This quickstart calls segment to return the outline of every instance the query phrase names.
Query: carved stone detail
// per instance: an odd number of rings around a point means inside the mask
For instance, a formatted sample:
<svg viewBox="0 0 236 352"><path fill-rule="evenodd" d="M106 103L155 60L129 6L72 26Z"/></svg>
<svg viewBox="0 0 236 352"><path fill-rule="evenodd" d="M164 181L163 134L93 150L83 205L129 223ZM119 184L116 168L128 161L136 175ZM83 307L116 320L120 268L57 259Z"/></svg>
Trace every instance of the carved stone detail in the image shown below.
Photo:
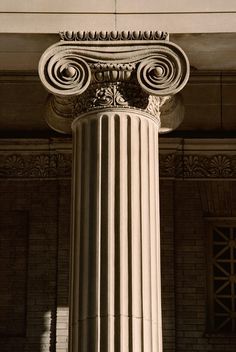
<svg viewBox="0 0 236 352"><path fill-rule="evenodd" d="M95 109L107 107L129 107L141 109L145 109L148 103L148 97L135 83L131 83L127 85L121 82L116 83L100 84L95 84L90 87L84 94L78 97L75 109L77 114Z"/></svg>
<svg viewBox="0 0 236 352"><path fill-rule="evenodd" d="M47 83L49 90L51 89L55 95L64 96L71 96L78 95L84 92L88 87L90 83L91 77L91 71L88 64L81 58L69 52L65 53L61 52L52 56L50 60L44 69L44 74L47 79Z"/></svg>
<svg viewBox="0 0 236 352"><path fill-rule="evenodd" d="M199 154L192 154L184 155L179 152L173 152L165 154L161 149L159 157L160 167L159 171L161 178L194 179L236 179L236 154L212 153L212 150L203 151ZM1 152L0 159L0 178L40 178L71 177L71 170L72 156L70 150L57 152L45 151L40 153L32 150L24 153L8 152Z"/></svg>
<svg viewBox="0 0 236 352"><path fill-rule="evenodd" d="M146 32L138 31L121 31L123 32L113 31L110 32L106 31L99 31L101 32L91 31L86 32L84 31L63 31L65 32L60 32L60 36L61 40L66 41L115 41L138 40L166 40L168 37L168 33L161 31L144 31Z"/></svg>
<svg viewBox="0 0 236 352"><path fill-rule="evenodd" d="M71 177L71 168L72 158L71 153L51 153L46 151L42 153L37 153L33 152L21 153L15 153L3 155L0 156L0 178L43 178L66 177Z"/></svg>
<svg viewBox="0 0 236 352"><path fill-rule="evenodd" d="M92 71L92 82L113 82L126 81L130 80L131 76L131 74L135 69L135 64L107 63L93 63L89 65Z"/></svg>
<svg viewBox="0 0 236 352"><path fill-rule="evenodd" d="M190 179L200 179L204 178L209 179L216 179L220 178L227 179L236 179L236 155L225 155L221 154L205 155L192 154L186 155L172 153L170 154L160 154L160 176L164 178L168 177Z"/></svg>
<svg viewBox="0 0 236 352"><path fill-rule="evenodd" d="M170 96L162 97L158 97L150 95L148 99L148 104L146 108L146 111L150 113L155 116L160 116L161 112L161 108L166 101L167 100L172 98Z"/></svg>
<svg viewBox="0 0 236 352"><path fill-rule="evenodd" d="M146 58L138 65L137 74L137 78L139 83L143 90L150 94L160 96L164 96L171 95L175 94L181 90L186 83L185 78L187 78L183 76L183 71L179 69L180 59L179 53L177 54L173 51L166 48L162 48L159 53L152 54L150 58Z"/></svg>
<svg viewBox="0 0 236 352"><path fill-rule="evenodd" d="M59 43L51 47L43 54L39 64L39 74L42 81L45 86L52 94L64 96L69 96L78 95L82 93L88 88L91 78L91 66L96 72L95 78L101 73L110 66L113 71L113 65L115 65L116 71L123 71L130 72L135 67L137 71L137 78L140 85L143 90L150 94L159 96L175 94L181 90L185 85L189 77L189 64L186 56L182 50L176 45L172 43L163 41L157 41L156 45L150 45L146 48L143 44L132 47L125 51L123 47L114 46L109 52L100 50L99 46L92 48L84 48L73 42L66 44ZM119 81L119 74L117 76L114 80Z"/></svg>
<svg viewBox="0 0 236 352"><path fill-rule="evenodd" d="M159 97L146 94L137 83L133 80L128 84L123 82L111 83L104 82L102 83L92 84L84 93L79 96L64 98L52 96L48 104L48 108L46 112L46 120L51 127L60 132L70 133L70 125L75 118L81 114L93 110L97 110L107 108L119 108L123 107L141 110L149 113L151 115L157 120L161 120L161 128L159 129L159 133L166 133L178 127L182 121L184 116L184 109L181 96L180 95Z"/></svg>
<svg viewBox="0 0 236 352"><path fill-rule="evenodd" d="M41 58L39 65L39 74L42 82L49 92L56 97L48 100L47 120L50 126L58 131L70 133L70 125L66 126L82 112L110 107L130 107L144 110L159 119L164 110L159 108L168 101L168 106L178 106L178 123L169 123L173 117L173 113L168 115L167 130L178 125L182 121L183 109L179 109L180 100L174 101L171 97L181 91L189 77L189 62L181 48L167 40L167 35L162 32L157 31L133 32L65 32L60 35L63 40L47 49Z"/></svg>

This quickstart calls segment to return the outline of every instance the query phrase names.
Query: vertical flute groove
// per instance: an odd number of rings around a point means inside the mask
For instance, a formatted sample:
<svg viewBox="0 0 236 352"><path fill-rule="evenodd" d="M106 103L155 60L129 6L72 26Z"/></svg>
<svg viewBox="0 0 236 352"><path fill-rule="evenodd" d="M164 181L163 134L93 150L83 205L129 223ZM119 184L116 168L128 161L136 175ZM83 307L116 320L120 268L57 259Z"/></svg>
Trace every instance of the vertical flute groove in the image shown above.
<svg viewBox="0 0 236 352"><path fill-rule="evenodd" d="M144 119L143 124L140 118L138 119L139 123L139 173L140 177L139 184L140 199L139 208L140 230L140 235L139 233L140 241L140 273L141 293L140 291L141 297L141 315L144 319L141 320L141 342L140 351L144 351L144 334L145 326L144 328L145 321L145 309L144 304L145 306L144 298L145 300L144 286L145 286L143 281L145 277L143 271L142 263L143 261L143 256L144 252L143 247L144 238L143 237L144 233L144 229L143 228L145 220L143 216L146 209L143 209L144 204L143 203L143 178L143 172L142 165L144 160L143 159L143 146L143 128L145 125L146 121Z"/></svg>
<svg viewBox="0 0 236 352"><path fill-rule="evenodd" d="M109 294L108 301L109 299L108 313L108 322L109 326L108 333L108 349L110 352L114 352L114 342L113 337L115 336L114 331L114 318L115 294L114 296L115 288L114 282L115 278L115 269L115 248L114 223L115 211L114 207L115 203L114 199L115 195L115 184L114 180L115 166L115 155L114 148L115 150L114 122L114 118L112 119L108 119L108 215L108 238L109 242L108 251L109 260L108 265L109 274L108 272L109 282Z"/></svg>
<svg viewBox="0 0 236 352"><path fill-rule="evenodd" d="M131 119L129 115L128 117L127 136L127 145L128 165L127 184L128 188L128 205L127 203L128 209L127 208L128 214L128 234L127 232L128 240L128 279L129 277L128 284L128 314L129 320L128 318L129 324L129 350L133 352L133 340L132 335L133 331L132 308L132 298L133 290L131 278L132 278L132 255L133 257L132 248L132 221L131 208L132 210L131 203L131 189L132 191L131 184L131 154L132 156L131 147Z"/></svg>
<svg viewBox="0 0 236 352"><path fill-rule="evenodd" d="M148 170L149 184L148 190L150 211L149 213L150 243L149 242L150 250L150 271L152 274L155 269L155 259L156 255L155 246L156 238L155 215L154 211L155 207L155 199L152 194L155 194L153 186L155 183L155 150L154 153L149 152L148 158L149 166ZM157 307L155 298L156 294L156 278L154 274L150 278L150 300L151 308L150 306L151 314L151 319L152 323L150 331L152 339L151 350L153 352L155 352L157 348L155 341L155 335L156 337L155 330L156 319L157 311L156 313ZM149 126L148 131L148 137L149 149L150 151L153 144L153 126ZM154 198L154 204L152 203Z"/></svg>
<svg viewBox="0 0 236 352"><path fill-rule="evenodd" d="M107 229L107 210L108 206L107 201L107 195L108 191L107 187L108 163L108 151L107 147L108 143L107 139L108 135L108 121L106 116L102 116L101 120L102 134L101 158L102 162L101 169L101 230L101 283L102 281L101 288L100 304L101 306L101 348L100 346L101 351L107 351L107 331L108 329L107 322L104 317L106 317L108 312L107 309L108 279L107 266L108 246Z"/></svg>
<svg viewBox="0 0 236 352"><path fill-rule="evenodd" d="M114 220L115 222L115 290L114 294L115 298L115 306L114 308L115 312L115 316L119 316L120 312L122 315L121 308L121 292L120 288L122 284L121 280L122 276L121 271L121 237L122 237L120 225L121 218L120 217L120 188L121 190L120 181L120 162L121 158L120 143L120 121L119 116L114 116L115 142L115 148L114 152L115 162L115 173L114 177L115 187L115 198L114 211L116 215ZM114 344L116 352L120 351L121 347L120 341L121 337L121 329L122 325L121 322L121 318L119 319L115 319L114 323L115 337Z"/></svg>
<svg viewBox="0 0 236 352"><path fill-rule="evenodd" d="M161 341L159 333L160 319L160 295L159 238L158 206L157 149L158 126L150 119L142 117L135 113L109 112L103 114L95 113L85 119L78 119L74 127L75 139L74 181L73 185L76 196L73 206L74 212L72 245L74 249L72 257L72 320L73 337L71 342L72 352L161 352Z"/></svg>
<svg viewBox="0 0 236 352"><path fill-rule="evenodd" d="M97 122L98 126L98 138L97 147L98 151L97 164L97 176L98 174L97 181L97 227L96 231L97 243L97 250L96 257L98 262L97 267L97 286L98 288L96 300L97 300L97 335L97 341L96 352L100 352L101 338L100 320L101 310L100 304L101 286L101 143L102 133L101 124L101 120L100 118Z"/></svg>

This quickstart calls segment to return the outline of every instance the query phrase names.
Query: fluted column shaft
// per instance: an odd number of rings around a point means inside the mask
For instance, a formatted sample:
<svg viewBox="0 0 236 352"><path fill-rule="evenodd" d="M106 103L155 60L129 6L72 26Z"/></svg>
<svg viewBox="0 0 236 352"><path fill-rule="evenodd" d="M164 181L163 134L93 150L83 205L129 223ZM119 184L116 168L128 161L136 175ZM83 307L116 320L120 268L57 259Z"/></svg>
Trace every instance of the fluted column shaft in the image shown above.
<svg viewBox="0 0 236 352"><path fill-rule="evenodd" d="M158 156L158 133L159 123L149 114L136 110L116 109L105 112L94 112L82 115L73 122L73 211L71 297L71 318L70 351L75 352L114 352L162 352L161 321L160 248L159 215Z"/></svg>

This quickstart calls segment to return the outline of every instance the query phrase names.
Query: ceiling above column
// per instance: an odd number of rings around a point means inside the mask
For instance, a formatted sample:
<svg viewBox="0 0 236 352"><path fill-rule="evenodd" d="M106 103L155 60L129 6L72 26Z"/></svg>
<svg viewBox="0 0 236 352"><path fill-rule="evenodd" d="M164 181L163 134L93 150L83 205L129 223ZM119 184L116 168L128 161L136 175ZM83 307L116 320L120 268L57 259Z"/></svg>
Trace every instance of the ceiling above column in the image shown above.
<svg viewBox="0 0 236 352"><path fill-rule="evenodd" d="M101 1L91 0L81 1L69 0L65 1L61 0L33 0L29 1L1 0L0 7L0 14L1 32L10 33L56 33L60 30L66 29L73 30L153 30L159 28L170 33L191 33L236 32L236 4L234 0L229 0L225 1L219 0L184 0L178 1L174 0L164 1L149 0L148 2L143 0L138 0L134 2L125 0L105 0Z"/></svg>

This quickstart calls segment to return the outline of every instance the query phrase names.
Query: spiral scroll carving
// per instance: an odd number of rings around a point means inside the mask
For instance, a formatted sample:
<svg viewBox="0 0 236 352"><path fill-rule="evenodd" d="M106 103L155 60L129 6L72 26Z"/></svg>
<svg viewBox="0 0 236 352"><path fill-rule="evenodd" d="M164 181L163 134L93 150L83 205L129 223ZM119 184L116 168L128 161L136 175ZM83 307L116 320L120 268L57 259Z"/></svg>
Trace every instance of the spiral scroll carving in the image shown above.
<svg viewBox="0 0 236 352"><path fill-rule="evenodd" d="M149 115L151 119L159 120L160 114L162 118L162 126L172 129L173 125L172 120L180 123L183 116L183 109L175 104L174 96L183 89L189 79L190 67L187 57L181 48L168 40L168 34L160 31L130 31L74 32L66 31L61 34L61 41L48 48L43 54L39 63L39 76L44 86L53 96L48 100L47 107L46 120L51 127L58 131L70 132L70 126L72 121L79 116L90 111L96 111L106 109L135 109ZM178 114L178 119L173 115Z"/></svg>
<svg viewBox="0 0 236 352"><path fill-rule="evenodd" d="M91 79L91 71L89 65L81 58L73 52L65 53L60 52L53 55L48 58L42 57L39 66L39 74L41 79L48 91L55 95L62 96L70 96L79 95L83 93L88 87L90 83Z"/></svg>
<svg viewBox="0 0 236 352"><path fill-rule="evenodd" d="M160 52L148 57L139 64L137 71L137 78L139 83L143 90L149 94L153 95L164 96L169 95L173 95L180 91L185 85L189 77L189 66L187 58L181 49L177 54L175 51L168 48L162 48Z"/></svg>

